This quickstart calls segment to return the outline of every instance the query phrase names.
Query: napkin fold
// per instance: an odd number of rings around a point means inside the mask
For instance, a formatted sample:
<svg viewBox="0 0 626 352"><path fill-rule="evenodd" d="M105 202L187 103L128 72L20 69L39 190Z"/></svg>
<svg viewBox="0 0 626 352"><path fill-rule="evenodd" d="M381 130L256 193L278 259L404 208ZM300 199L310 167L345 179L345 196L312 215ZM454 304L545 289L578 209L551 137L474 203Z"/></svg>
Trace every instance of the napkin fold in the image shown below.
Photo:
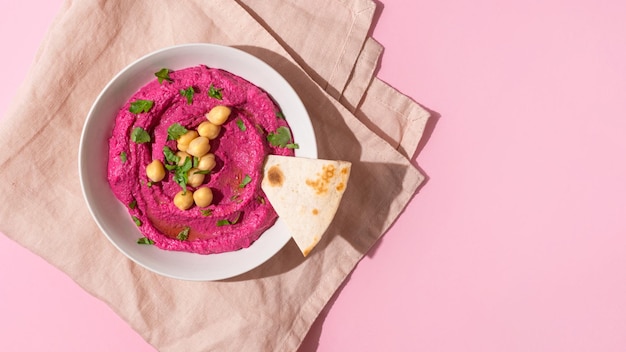
<svg viewBox="0 0 626 352"><path fill-rule="evenodd" d="M370 0L326 0L322 2L284 1L223 1L87 0L76 2L67 0L54 21L37 54L32 67L0 125L0 147L7 152L0 155L0 192L6 197L0 204L0 231L60 269L91 294L105 302L148 342L161 351L293 351L298 348L316 317L361 258L390 226L413 196L424 178L410 162L429 115L419 105L374 76L383 47L368 36L376 4ZM84 203L77 175L77 152L80 133L89 108L105 84L126 65L149 52L174 44L205 42L234 46L257 56L279 71L299 94L312 119L321 158L347 160L353 163L350 183L336 217L320 243L307 258L303 258L293 240L267 262L253 270L233 278L215 282L189 282L159 276L133 263L111 245L95 224Z"/></svg>

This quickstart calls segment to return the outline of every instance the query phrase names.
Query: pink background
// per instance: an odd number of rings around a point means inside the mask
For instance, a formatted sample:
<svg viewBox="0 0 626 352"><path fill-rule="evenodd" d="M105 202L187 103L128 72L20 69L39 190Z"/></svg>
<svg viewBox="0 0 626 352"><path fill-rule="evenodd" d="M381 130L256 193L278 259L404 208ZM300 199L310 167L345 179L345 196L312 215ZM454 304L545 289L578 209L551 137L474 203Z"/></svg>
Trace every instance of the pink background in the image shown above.
<svg viewBox="0 0 626 352"><path fill-rule="evenodd" d="M422 1L406 0L381 3L373 36L386 48L378 76L435 112L428 140L416 160L430 178L393 227L364 259L323 312L304 343L304 351L626 351L626 2L616 0L558 1ZM154 351L105 304L85 293L67 276L5 237L0 235L0 351ZM5 113L62 1L25 1L0 2L0 45L3 49L0 115Z"/></svg>

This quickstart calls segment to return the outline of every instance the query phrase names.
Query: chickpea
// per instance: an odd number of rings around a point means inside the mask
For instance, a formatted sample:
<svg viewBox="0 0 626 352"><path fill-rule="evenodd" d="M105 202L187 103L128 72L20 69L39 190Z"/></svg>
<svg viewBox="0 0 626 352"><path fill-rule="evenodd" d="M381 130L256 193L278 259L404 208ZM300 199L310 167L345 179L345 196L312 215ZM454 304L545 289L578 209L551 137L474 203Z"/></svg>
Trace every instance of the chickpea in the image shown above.
<svg viewBox="0 0 626 352"><path fill-rule="evenodd" d="M193 199L195 203L198 207L205 207L211 204L213 199L213 194L210 188L208 187L202 187L198 189L193 193Z"/></svg>
<svg viewBox="0 0 626 352"><path fill-rule="evenodd" d="M211 140L216 139L218 136L220 132L221 128L221 126L217 125L214 124L209 121L204 121L206 122L202 122L198 127L197 130L200 136L206 137Z"/></svg>
<svg viewBox="0 0 626 352"><path fill-rule="evenodd" d="M165 177L166 173L163 165L161 161L157 159L156 159L146 166L146 174L149 179L153 182L158 182L160 181Z"/></svg>
<svg viewBox="0 0 626 352"><path fill-rule="evenodd" d="M192 140L189 144L187 148L186 152L193 156L200 158L206 154L210 151L210 146L208 137L201 137L201 136Z"/></svg>
<svg viewBox="0 0 626 352"><path fill-rule="evenodd" d="M191 141L199 136L197 131L193 130L191 130L186 133L177 139L177 146L178 150L182 151L186 151Z"/></svg>
<svg viewBox="0 0 626 352"><path fill-rule="evenodd" d="M228 106L218 105L214 107L205 115L208 120L212 123L216 125L221 125L225 123L225 122L228 118L231 112L231 110Z"/></svg>
<svg viewBox="0 0 626 352"><path fill-rule="evenodd" d="M207 153L199 159L198 164L198 169L203 170L209 171L213 169L216 165L215 154L211 153Z"/></svg>
<svg viewBox="0 0 626 352"><path fill-rule="evenodd" d="M187 184L192 187L197 187L201 185L204 181L206 175L202 173L198 173L198 171L202 171L201 170L197 168L193 168L189 170L187 175L188 179L188 180Z"/></svg>
<svg viewBox="0 0 626 352"><path fill-rule="evenodd" d="M190 208L191 208L194 203L193 194L191 191L186 191L182 190L176 194L173 201L176 207L177 207L181 210L186 210Z"/></svg>
<svg viewBox="0 0 626 352"><path fill-rule="evenodd" d="M179 165L177 166L182 166L187 158L192 158L191 155L186 152L182 151L178 151L176 154L176 156L178 156L180 158L177 164Z"/></svg>

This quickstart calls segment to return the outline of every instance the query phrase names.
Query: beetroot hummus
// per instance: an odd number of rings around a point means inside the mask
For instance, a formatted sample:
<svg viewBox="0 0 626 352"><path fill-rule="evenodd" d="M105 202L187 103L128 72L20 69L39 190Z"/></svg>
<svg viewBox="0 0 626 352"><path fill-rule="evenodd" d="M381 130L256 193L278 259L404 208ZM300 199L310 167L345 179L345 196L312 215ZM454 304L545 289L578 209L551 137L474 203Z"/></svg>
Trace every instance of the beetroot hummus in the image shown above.
<svg viewBox="0 0 626 352"><path fill-rule="evenodd" d="M155 79L137 91L119 111L109 143L108 170L108 181L115 195L128 209L131 216L144 236L139 243L149 243L163 249L207 254L238 250L250 246L267 229L274 224L277 216L260 187L263 163L267 154L294 155L291 134L278 136L278 132L289 131L289 127L279 108L266 92L242 78L228 72L203 66L197 66L174 71L160 70ZM179 145L169 133L177 127L191 132L207 119L206 114L218 105L228 107L230 114L219 130L219 135L209 141L210 153L214 154L215 166L203 173L204 179L200 185L185 184L177 172L182 166L167 157L168 152L177 153ZM212 200L209 205L196 203L183 210L173 202L178 193L193 192L203 187L211 189ZM165 174L157 183L147 176L146 167L153 162L165 165ZM192 156L189 162L196 166L198 158Z"/></svg>

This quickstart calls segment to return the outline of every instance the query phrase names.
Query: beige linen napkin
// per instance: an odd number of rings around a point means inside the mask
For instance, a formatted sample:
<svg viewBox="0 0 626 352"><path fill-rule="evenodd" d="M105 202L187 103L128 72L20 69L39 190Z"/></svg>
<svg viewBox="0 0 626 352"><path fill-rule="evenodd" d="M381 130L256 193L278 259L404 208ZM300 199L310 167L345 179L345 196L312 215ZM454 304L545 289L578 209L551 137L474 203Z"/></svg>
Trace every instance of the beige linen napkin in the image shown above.
<svg viewBox="0 0 626 352"><path fill-rule="evenodd" d="M428 114L411 100L372 76L382 48L367 36L375 4L368 0L326 0L313 8L301 1L248 2L243 6L233 1L160 1L86 0L78 2L66 1L39 50L33 66L0 126L0 146L7 152L0 154L0 191L7 198L0 203L1 231L60 269L91 294L104 301L151 344L161 351L295 351L316 317L359 260L396 219L424 178L408 160L415 150ZM353 164L351 180L336 218L317 248L305 260L292 241L262 266L232 279L215 282L189 282L162 277L140 267L118 252L101 234L86 209L77 176L77 147L84 119L97 94L118 71L138 57L165 46L194 42L209 42L235 46L256 55L281 72L301 96L314 125L321 158L351 160ZM277 8L276 13L267 12L270 2Z"/></svg>
<svg viewBox="0 0 626 352"><path fill-rule="evenodd" d="M324 90L337 99L369 128L409 158L415 151L429 117L429 113L411 100L373 76L383 48L374 39L367 37L377 5L372 0L340 0L328 1L323 4L313 1L297 1L267 0L263 1L239 0L243 5L283 46L296 61ZM288 18L292 18L300 24L295 26ZM365 95L367 89L370 93Z"/></svg>

